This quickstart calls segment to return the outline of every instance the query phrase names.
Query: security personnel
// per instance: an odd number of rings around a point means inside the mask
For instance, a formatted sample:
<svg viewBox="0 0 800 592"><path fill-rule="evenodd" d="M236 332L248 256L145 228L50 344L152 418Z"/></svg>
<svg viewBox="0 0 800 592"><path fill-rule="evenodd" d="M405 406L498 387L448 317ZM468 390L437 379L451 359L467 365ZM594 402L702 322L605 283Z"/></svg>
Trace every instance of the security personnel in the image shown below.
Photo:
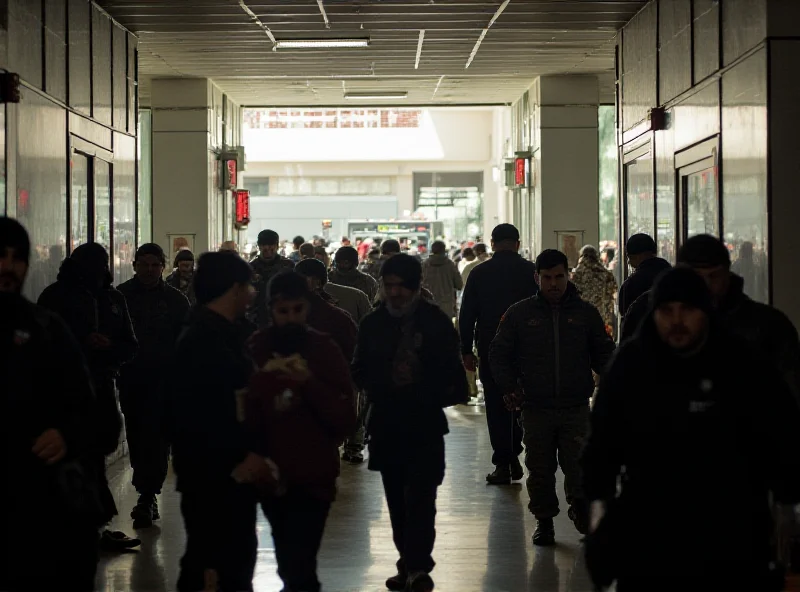
<svg viewBox="0 0 800 592"><path fill-rule="evenodd" d="M124 415L133 476L133 484L139 494L139 499L131 514L135 528L147 528L160 517L156 497L161 491L168 469L168 447L163 434L161 384L166 373L173 371L172 362L176 342L189 309L189 303L185 296L162 279L166 261L163 250L157 244L149 243L140 246L136 253L134 263L135 277L118 286L118 290L125 296L139 344L138 352L134 359L122 368L118 382L120 401Z"/></svg>
<svg viewBox="0 0 800 592"><path fill-rule="evenodd" d="M540 293L512 306L502 320L491 346L490 361L494 377L501 391L509 397L511 406L522 409L523 439L526 451L525 463L529 473L527 487L530 499L529 508L537 521L533 545L547 546L555 544L554 517L560 512L556 491L556 472L559 464L565 476L564 485L570 516L578 531L585 535L588 530L588 506L583 494L579 460L582 444L588 430L589 401L594 389L593 372L601 375L614 350L614 345L596 308L580 298L574 285L568 281L568 259L559 250L545 250L537 257L536 266L540 287Z"/></svg>
<svg viewBox="0 0 800 592"><path fill-rule="evenodd" d="M459 323L463 362L468 371L475 372L478 365L474 352L475 344L480 362L479 376L484 388L487 421L493 453L492 462L496 469L485 478L489 484L507 484L524 476L518 457L522 450L522 431L517 422L514 412L507 410L503 399L504 393L497 387L489 362L489 350L501 318L510 306L537 293L535 267L533 263L522 258L518 253L520 246L519 232L512 224L502 224L493 229L491 242L494 255L471 272L463 292Z"/></svg>
<svg viewBox="0 0 800 592"><path fill-rule="evenodd" d="M279 234L272 230L264 229L258 235L257 242L259 251L259 255L250 262L253 272L252 284L255 290L255 298L246 318L261 328L265 327L269 321L269 316L266 304L267 294L267 286L271 278L278 273L285 270L292 270L295 263L279 254Z"/></svg>

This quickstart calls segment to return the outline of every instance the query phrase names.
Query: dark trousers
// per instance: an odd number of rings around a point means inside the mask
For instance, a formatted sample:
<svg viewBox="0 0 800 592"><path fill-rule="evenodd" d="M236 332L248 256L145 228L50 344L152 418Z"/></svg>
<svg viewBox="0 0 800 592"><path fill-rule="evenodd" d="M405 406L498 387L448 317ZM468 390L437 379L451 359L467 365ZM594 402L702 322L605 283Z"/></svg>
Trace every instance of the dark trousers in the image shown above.
<svg viewBox="0 0 800 592"><path fill-rule="evenodd" d="M262 501L262 507L271 526L279 574L287 591L298 592L318 592L322 589L317 574L317 559L331 502L315 498L302 492L292 491L279 497L272 497Z"/></svg>
<svg viewBox="0 0 800 592"><path fill-rule="evenodd" d="M180 564L180 574L177 587L180 592L196 592L205 590L206 570L216 571L219 592L251 592L257 554L256 517L256 493L250 486L231 484L211 486L201 491L182 492L181 507L186 533L186 548Z"/></svg>
<svg viewBox="0 0 800 592"><path fill-rule="evenodd" d="M161 403L157 400L138 401L134 398L144 393L124 393L122 400L122 407L125 419L126 434L131 466L133 470L132 483L139 494L148 495L156 495L160 493L167 475L169 458L169 448L165 438L162 423Z"/></svg>
<svg viewBox="0 0 800 592"><path fill-rule="evenodd" d="M435 565L432 555L436 533L435 527L436 505L438 482L406 471L388 469L381 472L393 533L393 540L401 558L397 563L398 571L407 575L421 572L430 573Z"/></svg>
<svg viewBox="0 0 800 592"><path fill-rule="evenodd" d="M579 464L579 460L587 433L589 420L589 409L588 405L563 409L526 409L522 411L525 451L525 464L528 470L527 487L530 499L529 506L530 512L538 519L552 518L559 513L559 504L556 492L556 473L559 463L565 476L564 484L567 503L572 506L583 501L582 476Z"/></svg>
<svg viewBox="0 0 800 592"><path fill-rule="evenodd" d="M493 450L492 463L499 467L506 467L510 465L513 459L518 457L523 450L522 441L522 429L519 425L517 412L507 410L503 397L506 393L501 392L493 378L487 354L480 359L480 378L484 388L485 408L491 444Z"/></svg>

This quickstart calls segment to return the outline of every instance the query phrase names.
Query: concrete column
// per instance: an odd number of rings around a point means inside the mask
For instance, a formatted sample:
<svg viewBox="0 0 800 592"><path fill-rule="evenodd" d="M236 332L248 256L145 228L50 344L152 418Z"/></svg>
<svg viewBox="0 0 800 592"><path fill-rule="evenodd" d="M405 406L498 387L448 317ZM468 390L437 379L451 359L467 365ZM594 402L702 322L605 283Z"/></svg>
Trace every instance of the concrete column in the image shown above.
<svg viewBox="0 0 800 592"><path fill-rule="evenodd" d="M587 75L554 75L540 77L531 89L536 114L532 136L535 140L533 194L534 256L546 248L558 248L557 231L582 231L578 250L584 243L597 245L599 232L598 153L598 118L599 88L597 76Z"/></svg>
<svg viewBox="0 0 800 592"><path fill-rule="evenodd" d="M414 212L416 201L414 191L413 174L406 174L405 171L400 171L396 179L397 213L397 218L402 217L405 211Z"/></svg>
<svg viewBox="0 0 800 592"><path fill-rule="evenodd" d="M212 116L212 83L207 79L153 79L151 105L152 109L153 241L159 244L168 255L173 251L168 236L172 234L194 235L194 250L196 254L209 249L209 221L212 215L209 210L211 174L209 167L209 157Z"/></svg>

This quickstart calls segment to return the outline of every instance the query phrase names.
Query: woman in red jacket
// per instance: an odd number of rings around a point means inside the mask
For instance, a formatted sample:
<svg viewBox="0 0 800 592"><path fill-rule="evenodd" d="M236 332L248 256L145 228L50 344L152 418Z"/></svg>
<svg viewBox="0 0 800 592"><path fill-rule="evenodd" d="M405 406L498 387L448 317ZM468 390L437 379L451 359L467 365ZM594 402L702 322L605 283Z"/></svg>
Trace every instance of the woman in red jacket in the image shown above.
<svg viewBox="0 0 800 592"><path fill-rule="evenodd" d="M279 573L287 590L318 592L321 588L316 572L316 560L330 506L335 497L339 465L338 447L356 426L353 397L354 388L350 378L349 366L338 346L328 336L307 327L310 294L305 278L293 272L285 272L273 277L268 288L270 326L254 335L250 342L252 356L259 369L251 380L245 406L245 419L258 451L278 465L279 487L262 495L262 507L271 524Z"/></svg>

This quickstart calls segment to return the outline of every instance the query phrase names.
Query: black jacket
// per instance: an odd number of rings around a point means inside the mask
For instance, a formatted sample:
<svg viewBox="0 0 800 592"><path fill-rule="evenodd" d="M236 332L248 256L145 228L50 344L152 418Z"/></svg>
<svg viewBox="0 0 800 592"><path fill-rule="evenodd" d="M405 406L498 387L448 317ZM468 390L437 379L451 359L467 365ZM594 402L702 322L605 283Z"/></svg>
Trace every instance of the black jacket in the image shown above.
<svg viewBox="0 0 800 592"><path fill-rule="evenodd" d="M160 380L162 373L171 367L176 341L182 330L183 324L189 310L189 302L182 293L161 281L153 288L146 287L135 277L117 287L125 297L139 345L136 357L122 368L118 383L122 390L142 382L156 381Z"/></svg>
<svg viewBox="0 0 800 592"><path fill-rule="evenodd" d="M473 269L464 288L459 317L459 326L462 354L472 354L476 342L479 356L488 356L491 343L495 336L501 318L512 305L538 293L535 270L535 265L514 252L501 251L494 254L491 258Z"/></svg>
<svg viewBox="0 0 800 592"><path fill-rule="evenodd" d="M602 318L594 306L580 299L574 285L570 283L559 307L553 308L541 294L515 304L509 309L501 322L491 347L490 362L493 376L502 392L512 393L521 385L524 392L524 406L536 408L566 408L586 404L594 391L593 371L601 375L614 350L614 344L606 332Z"/></svg>
<svg viewBox="0 0 800 592"><path fill-rule="evenodd" d="M253 362L245 353L243 334L238 326L204 306L197 306L192 310L185 329L177 344L174 359L177 370L168 374L164 382L164 396L167 403L167 435L172 444L173 461L179 491L202 490L211 486L233 483L230 476L236 465L243 460L250 448L237 409L243 409L243 394L254 368Z"/></svg>
<svg viewBox="0 0 800 592"><path fill-rule="evenodd" d="M370 438L370 468L379 470L388 465L413 459L415 454L423 453L427 443L441 441L441 437L449 431L443 408L468 401L468 391L466 379L459 353L458 338L451 321L436 305L419 298L412 313L400 318L393 317L385 305L381 305L364 318L360 326L352 370L354 382L365 392L371 407L367 427ZM443 447L441 459L431 452L431 463L444 474Z"/></svg>
<svg viewBox="0 0 800 592"><path fill-rule="evenodd" d="M0 472L4 477L4 485L0 490L0 507L3 513L4 528L22 516L26 521L34 517L37 521L47 515L60 521L67 518L61 488L57 486L59 470L71 462L83 468L82 486L97 492L97 480L94 472L97 431L95 416L95 399L87 367L80 348L64 322L56 315L15 294L0 294L0 374L3 384L0 390ZM65 440L67 451L66 459L48 467L30 451L35 441L47 429L57 429Z"/></svg>
<svg viewBox="0 0 800 592"><path fill-rule="evenodd" d="M269 314L267 310L267 287L271 278L283 271L292 270L295 264L289 259L276 255L273 259L266 261L261 256L257 257L250 262L253 272L252 282L255 292L255 296L251 307L248 313L248 320L256 324L258 328L265 328L269 323Z"/></svg>
<svg viewBox="0 0 800 592"><path fill-rule="evenodd" d="M614 524L626 570L652 574L656 561L663 570L663 558L680 544L681 560L670 564L669 572L674 576L712 571L725 562L744 575L754 570L754 561L764 568L769 555L770 519L767 491L772 490L780 503L800 502L800 412L777 374L766 369L769 362L725 329L713 325L707 343L697 355L680 358L661 342L650 314L635 338L622 345L603 376L592 412L591 433L582 459L586 495L589 500L609 500L617 496L617 482L624 469L621 493L614 507Z"/></svg>
<svg viewBox="0 0 800 592"><path fill-rule="evenodd" d="M658 257L653 257L642 262L639 266L625 281L620 288L618 300L618 304L620 316L624 318L633 302L643 294L651 289L656 278L665 270L671 268L670 263L663 259Z"/></svg>

